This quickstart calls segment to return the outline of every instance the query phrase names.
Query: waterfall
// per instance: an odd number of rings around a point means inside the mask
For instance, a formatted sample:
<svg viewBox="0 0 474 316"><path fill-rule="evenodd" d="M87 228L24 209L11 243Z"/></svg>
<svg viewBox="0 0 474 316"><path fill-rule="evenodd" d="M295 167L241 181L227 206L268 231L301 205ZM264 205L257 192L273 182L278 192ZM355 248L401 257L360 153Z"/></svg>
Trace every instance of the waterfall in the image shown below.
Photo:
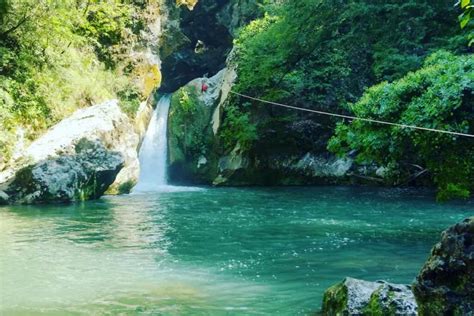
<svg viewBox="0 0 474 316"><path fill-rule="evenodd" d="M154 112L146 133L139 153L140 169L140 174L138 183L132 192L140 192L159 191L167 187L167 126L168 116L171 99L171 95L165 95L160 99Z"/></svg>

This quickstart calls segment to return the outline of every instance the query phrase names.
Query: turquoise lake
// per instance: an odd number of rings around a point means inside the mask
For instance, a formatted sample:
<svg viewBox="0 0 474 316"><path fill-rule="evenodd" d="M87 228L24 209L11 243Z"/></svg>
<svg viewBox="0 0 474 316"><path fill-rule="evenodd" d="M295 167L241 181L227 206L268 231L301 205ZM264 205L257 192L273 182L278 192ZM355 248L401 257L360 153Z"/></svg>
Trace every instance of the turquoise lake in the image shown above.
<svg viewBox="0 0 474 316"><path fill-rule="evenodd" d="M384 279L392 282L411 283L443 230L466 217L474 215L474 200L441 204L436 203L432 192L411 190L332 187L296 188L250 188L182 190L167 192L103 198L97 201L69 205L0 207L0 315L307 315L319 311L325 288L348 276L370 280Z"/></svg>

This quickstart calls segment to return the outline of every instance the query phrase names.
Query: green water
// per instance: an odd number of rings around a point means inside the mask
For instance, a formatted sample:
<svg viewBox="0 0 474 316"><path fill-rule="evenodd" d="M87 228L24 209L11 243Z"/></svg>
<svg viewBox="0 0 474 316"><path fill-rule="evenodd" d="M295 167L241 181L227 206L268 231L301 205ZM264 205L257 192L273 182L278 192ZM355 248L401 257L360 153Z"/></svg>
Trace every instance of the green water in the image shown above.
<svg viewBox="0 0 474 316"><path fill-rule="evenodd" d="M445 204L436 204L431 193L331 187L324 188L210 189L188 192L172 192L108 198L88 203L64 206L12 207L0 208L0 315L289 315L308 314L319 309L324 289L346 276L371 280L384 279L395 282L411 283L443 229L474 213L474 201Z"/></svg>

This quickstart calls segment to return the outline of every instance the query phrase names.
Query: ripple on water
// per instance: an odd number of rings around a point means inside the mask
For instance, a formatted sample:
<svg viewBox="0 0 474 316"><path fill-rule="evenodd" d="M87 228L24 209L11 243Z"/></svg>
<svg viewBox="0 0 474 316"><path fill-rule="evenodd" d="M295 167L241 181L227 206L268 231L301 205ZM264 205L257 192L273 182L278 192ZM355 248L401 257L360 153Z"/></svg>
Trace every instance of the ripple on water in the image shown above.
<svg viewBox="0 0 474 316"><path fill-rule="evenodd" d="M283 315L307 314L319 308L324 289L348 275L371 280L386 279L395 282L411 282L443 229L473 213L473 202L436 204L431 193L349 188L288 188L210 189L180 189L119 197L108 197L97 201L65 206L6 207L0 209L0 314L15 315L157 315L208 314Z"/></svg>

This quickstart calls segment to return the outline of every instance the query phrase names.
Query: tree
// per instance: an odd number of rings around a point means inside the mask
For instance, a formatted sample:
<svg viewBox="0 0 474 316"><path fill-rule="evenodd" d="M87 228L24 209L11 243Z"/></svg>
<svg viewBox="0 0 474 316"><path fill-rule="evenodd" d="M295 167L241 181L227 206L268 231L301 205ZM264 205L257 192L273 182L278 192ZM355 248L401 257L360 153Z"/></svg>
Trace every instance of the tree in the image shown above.
<svg viewBox="0 0 474 316"><path fill-rule="evenodd" d="M474 4L470 1L472 0L462 0L457 3L461 8L463 12L459 17L460 24L462 29L466 28L470 23L471 19L474 15ZM470 34L469 35L469 46L471 46L474 42L474 30L471 30Z"/></svg>
<svg viewBox="0 0 474 316"><path fill-rule="evenodd" d="M356 117L377 119L401 124L474 134L474 112L472 106L474 99L474 59L472 55L456 56L443 50L429 57L421 69L391 83L385 82L370 88L357 103L351 105L350 109ZM351 123L338 123L335 135L329 142L329 149L340 155L346 155L355 150L357 162L365 164L375 163L386 168L387 178L396 184L407 178L407 165L418 165L427 170L439 190L438 199L443 200L455 197L467 197L474 188L474 147L472 138L415 130L407 128L391 127L355 120Z"/></svg>

